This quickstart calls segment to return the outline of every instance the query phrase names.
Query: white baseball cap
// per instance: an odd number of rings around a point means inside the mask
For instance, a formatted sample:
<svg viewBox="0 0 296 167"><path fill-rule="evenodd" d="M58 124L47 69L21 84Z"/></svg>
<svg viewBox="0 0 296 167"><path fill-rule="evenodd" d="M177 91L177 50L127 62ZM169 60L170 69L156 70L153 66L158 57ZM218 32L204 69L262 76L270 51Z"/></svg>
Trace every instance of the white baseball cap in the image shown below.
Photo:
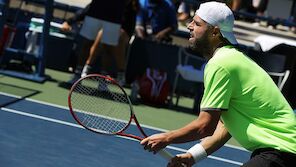
<svg viewBox="0 0 296 167"><path fill-rule="evenodd" d="M211 2L202 3L199 8L196 12L195 15L199 16L201 19L210 24L213 26L218 26L223 37L227 39L231 44L237 44L237 41L235 37L233 32L234 22L234 17L232 12L230 8L224 3L222 3L213 1Z"/></svg>

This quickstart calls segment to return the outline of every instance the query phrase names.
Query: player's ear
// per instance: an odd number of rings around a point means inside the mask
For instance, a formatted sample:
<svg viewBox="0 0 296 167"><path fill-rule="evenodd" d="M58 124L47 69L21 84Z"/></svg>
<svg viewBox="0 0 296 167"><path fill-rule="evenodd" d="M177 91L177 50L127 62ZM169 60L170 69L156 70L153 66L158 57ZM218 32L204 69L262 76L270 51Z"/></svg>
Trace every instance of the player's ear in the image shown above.
<svg viewBox="0 0 296 167"><path fill-rule="evenodd" d="M217 36L221 35L219 27L215 26L213 28L212 35L216 37L219 37Z"/></svg>

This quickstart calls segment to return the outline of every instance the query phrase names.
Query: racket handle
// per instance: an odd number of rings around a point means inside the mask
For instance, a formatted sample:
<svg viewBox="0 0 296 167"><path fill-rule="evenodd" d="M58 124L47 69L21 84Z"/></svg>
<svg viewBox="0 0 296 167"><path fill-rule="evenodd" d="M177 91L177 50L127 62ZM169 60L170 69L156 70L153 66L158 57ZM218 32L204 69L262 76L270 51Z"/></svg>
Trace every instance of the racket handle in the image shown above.
<svg viewBox="0 0 296 167"><path fill-rule="evenodd" d="M172 154L163 149L161 150L157 153L165 159L169 161L174 157Z"/></svg>

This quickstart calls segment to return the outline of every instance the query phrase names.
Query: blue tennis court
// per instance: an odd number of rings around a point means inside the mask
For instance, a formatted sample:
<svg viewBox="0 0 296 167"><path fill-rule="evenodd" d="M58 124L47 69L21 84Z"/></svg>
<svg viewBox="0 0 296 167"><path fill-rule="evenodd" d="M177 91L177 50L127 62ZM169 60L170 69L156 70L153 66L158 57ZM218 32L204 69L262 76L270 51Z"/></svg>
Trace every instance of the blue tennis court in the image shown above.
<svg viewBox="0 0 296 167"><path fill-rule="evenodd" d="M0 164L7 167L50 167L54 166L59 167L69 167L67 166L80 167L98 166L107 167L129 167L144 166L148 167L165 166L167 162L161 157L148 152L144 151L141 145L136 141L120 137L99 135L85 130L75 123L67 108L28 99L24 99L1 108L0 117L0 146L1 150L0 155ZM203 166L207 167L218 166L230 167L235 166L239 166L250 158L250 152L231 146L225 146L207 159L200 162L197 166ZM168 147L169 152L176 154L186 151L193 143L186 143L188 144L174 145ZM145 131L149 134L157 133L159 130L149 127L145 127ZM131 131L136 131L130 133L137 133L136 127L132 126ZM4 100L6 95L1 95Z"/></svg>

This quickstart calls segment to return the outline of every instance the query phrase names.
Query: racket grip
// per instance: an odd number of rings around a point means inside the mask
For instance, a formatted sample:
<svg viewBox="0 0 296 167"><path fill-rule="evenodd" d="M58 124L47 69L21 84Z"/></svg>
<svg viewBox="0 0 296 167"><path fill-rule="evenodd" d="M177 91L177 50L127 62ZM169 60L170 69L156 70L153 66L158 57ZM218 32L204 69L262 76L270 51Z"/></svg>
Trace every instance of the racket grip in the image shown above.
<svg viewBox="0 0 296 167"><path fill-rule="evenodd" d="M163 149L161 150L157 153L165 159L169 161L174 157L172 154Z"/></svg>

